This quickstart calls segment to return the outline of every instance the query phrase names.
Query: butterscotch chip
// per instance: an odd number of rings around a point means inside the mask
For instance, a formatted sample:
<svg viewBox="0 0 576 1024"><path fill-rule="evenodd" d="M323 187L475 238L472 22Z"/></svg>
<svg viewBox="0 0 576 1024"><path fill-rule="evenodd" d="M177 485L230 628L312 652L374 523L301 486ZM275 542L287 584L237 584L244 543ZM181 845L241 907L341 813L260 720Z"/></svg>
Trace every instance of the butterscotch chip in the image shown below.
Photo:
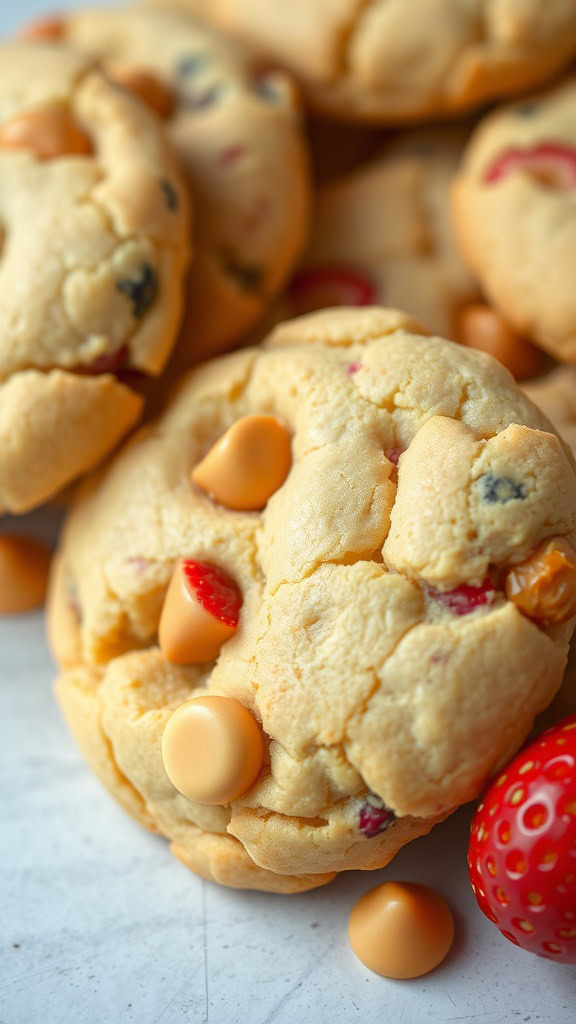
<svg viewBox="0 0 576 1024"><path fill-rule="evenodd" d="M87 155L92 153L92 145L89 138L82 130L65 104L57 102L49 104L17 115L0 125L0 149L31 149L39 159L50 159L69 154Z"/></svg>
<svg viewBox="0 0 576 1024"><path fill-rule="evenodd" d="M172 577L163 606L159 628L159 642L162 652L169 662L180 664L196 664L216 658L223 644L236 633L241 602L240 591L232 579L224 572L214 566L191 560L182 559L178 563Z"/></svg>
<svg viewBox="0 0 576 1024"><path fill-rule="evenodd" d="M29 611L43 604L46 591L51 557L50 551L42 542L23 536L10 535L0 537L0 614L16 614Z"/></svg>
<svg viewBox="0 0 576 1024"><path fill-rule="evenodd" d="M452 945L454 934L454 921L450 909L442 897L430 888L414 883L387 882L367 892L358 900L349 918L348 933L353 950L362 962L371 970L386 977L400 979L416 978L428 973L442 962Z"/></svg>
<svg viewBox="0 0 576 1024"><path fill-rule="evenodd" d="M576 552L564 538L554 538L541 544L526 561L513 567L507 574L505 588L507 597L514 602L521 612L530 618L548 625L559 625L568 621L576 612Z"/></svg>
<svg viewBox="0 0 576 1024"><path fill-rule="evenodd" d="M55 15L36 19L25 25L20 34L21 38L30 40L34 39L39 40L56 40L61 39L64 33L65 22L63 17Z"/></svg>
<svg viewBox="0 0 576 1024"><path fill-rule="evenodd" d="M134 94L159 116L163 118L168 118L174 109L175 99L167 85L151 72L140 68L128 65L114 65L110 70L111 75L116 82Z"/></svg>
<svg viewBox="0 0 576 1024"><path fill-rule="evenodd" d="M285 481L291 467L291 437L289 432L274 416L255 416L243 417L230 427L192 472L192 480L220 504L228 508L238 510L260 510L266 505L269 499Z"/></svg>
<svg viewBox="0 0 576 1024"><path fill-rule="evenodd" d="M162 737L162 754L164 766L173 785L188 798L202 804L227 804L241 796L252 786L262 767L264 748L262 732L253 715L240 703L230 697L210 695L193 699L180 706L169 719Z"/></svg>
<svg viewBox="0 0 576 1024"><path fill-rule="evenodd" d="M512 328L500 314L490 306L482 304L475 304L464 307L458 314L456 328L456 339L466 346L480 350L494 357L508 369L518 381L535 376L542 370L543 360L541 352Z"/></svg>

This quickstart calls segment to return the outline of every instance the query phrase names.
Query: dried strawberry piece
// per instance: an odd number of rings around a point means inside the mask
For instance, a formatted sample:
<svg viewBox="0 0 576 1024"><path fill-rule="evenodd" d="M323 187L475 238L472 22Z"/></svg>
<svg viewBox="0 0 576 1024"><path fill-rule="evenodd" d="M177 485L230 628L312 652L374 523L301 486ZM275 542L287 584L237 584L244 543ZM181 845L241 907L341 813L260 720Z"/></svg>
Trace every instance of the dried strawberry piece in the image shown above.
<svg viewBox="0 0 576 1024"><path fill-rule="evenodd" d="M198 601L208 612L227 625L234 628L238 626L239 613L242 602L242 596L239 588L233 579L223 570L213 565L189 559L184 559L182 564L183 572L187 583L195 594Z"/></svg>
<svg viewBox="0 0 576 1024"><path fill-rule="evenodd" d="M126 345L114 351L103 353L88 364L78 364L72 372L82 375L119 374L126 366L129 355L129 349Z"/></svg>
<svg viewBox="0 0 576 1024"><path fill-rule="evenodd" d="M377 290L369 279L355 271L340 266L326 266L303 270L296 274L288 288L288 297L296 314L301 315L305 313L324 308L338 306L367 306L377 302Z"/></svg>
<svg viewBox="0 0 576 1024"><path fill-rule="evenodd" d="M460 616L469 614L479 607L492 604L496 597L497 592L491 579L487 576L480 587L464 584L448 591L440 591L433 588L427 588L432 597L451 611Z"/></svg>
<svg viewBox="0 0 576 1024"><path fill-rule="evenodd" d="M492 163L484 175L484 182L491 183L500 181L516 171L525 171L545 185L562 190L571 190L576 188L576 148L563 144L552 142L543 142L530 147L515 147L504 152Z"/></svg>
<svg viewBox="0 0 576 1024"><path fill-rule="evenodd" d="M382 803L378 803L367 800L360 808L358 824L359 829L367 838L371 838L379 834L384 831L393 824L396 819L393 811ZM374 801L378 798L373 798Z"/></svg>

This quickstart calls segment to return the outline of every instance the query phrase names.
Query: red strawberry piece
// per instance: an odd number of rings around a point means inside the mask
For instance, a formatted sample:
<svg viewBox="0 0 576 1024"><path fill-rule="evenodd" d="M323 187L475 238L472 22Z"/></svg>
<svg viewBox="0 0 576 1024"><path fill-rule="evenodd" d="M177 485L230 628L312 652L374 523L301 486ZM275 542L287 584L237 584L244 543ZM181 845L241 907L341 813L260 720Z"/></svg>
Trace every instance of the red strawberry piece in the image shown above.
<svg viewBox="0 0 576 1024"><path fill-rule="evenodd" d="M128 346L123 346L112 352L107 352L95 358L91 363L85 364L79 364L74 368L74 372L81 375L117 374L125 368L129 354Z"/></svg>
<svg viewBox="0 0 576 1024"><path fill-rule="evenodd" d="M402 449L394 448L385 451L384 454L387 459L395 465L397 466L401 455L402 455L403 451Z"/></svg>
<svg viewBox="0 0 576 1024"><path fill-rule="evenodd" d="M527 745L488 788L473 820L468 857L472 886L481 909L509 940L536 955L576 965L576 715L572 715Z"/></svg>
<svg viewBox="0 0 576 1024"><path fill-rule="evenodd" d="M303 270L296 274L288 288L288 297L297 315L328 307L341 306L366 306L377 302L377 290L371 281L366 277L353 270L336 266L327 266Z"/></svg>
<svg viewBox="0 0 576 1024"><path fill-rule="evenodd" d="M433 588L427 588L432 597L457 615L467 615L479 607L492 604L495 599L497 592L491 579L487 577L479 588L464 583L458 587L448 591L440 591Z"/></svg>
<svg viewBox="0 0 576 1024"><path fill-rule="evenodd" d="M371 800L367 800L360 808L358 824L359 830L362 831L367 838L371 838L384 831L396 820L394 812L383 804L376 796Z"/></svg>
<svg viewBox="0 0 576 1024"><path fill-rule="evenodd" d="M233 579L223 570L213 565L188 559L183 559L182 568L186 582L201 605L216 618L229 627L236 628L238 624L239 613L242 602L242 596L239 588Z"/></svg>
<svg viewBox="0 0 576 1024"><path fill-rule="evenodd" d="M551 142L543 142L530 147L522 148L518 147L507 150L492 163L484 175L484 182L492 183L502 180L517 171L524 171L545 185L561 190L571 190L576 188L576 148L567 145Z"/></svg>

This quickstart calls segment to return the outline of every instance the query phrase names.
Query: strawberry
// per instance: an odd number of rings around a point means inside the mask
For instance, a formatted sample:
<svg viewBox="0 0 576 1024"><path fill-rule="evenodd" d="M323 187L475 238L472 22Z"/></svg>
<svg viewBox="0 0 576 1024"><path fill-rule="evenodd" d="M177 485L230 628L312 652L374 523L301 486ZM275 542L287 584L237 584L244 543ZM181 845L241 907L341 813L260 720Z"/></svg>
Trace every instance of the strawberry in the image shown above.
<svg viewBox="0 0 576 1024"><path fill-rule="evenodd" d="M525 171L545 185L565 191L576 188L576 149L570 146L553 142L543 142L527 148L511 148L499 156L490 166L484 175L484 182L492 183L502 180L515 171Z"/></svg>
<svg viewBox="0 0 576 1024"><path fill-rule="evenodd" d="M496 589L488 576L479 587L463 584L449 591L440 591L431 587L427 588L430 596L458 616L469 614L479 607L492 604L496 596Z"/></svg>
<svg viewBox="0 0 576 1024"><path fill-rule="evenodd" d="M182 562L182 569L186 583L201 606L217 619L232 628L237 628L242 598L241 593L235 581L223 570L213 565L185 558Z"/></svg>
<svg viewBox="0 0 576 1024"><path fill-rule="evenodd" d="M351 269L335 266L327 266L303 270L296 274L289 287L288 296L296 314L299 315L323 308L337 306L365 306L373 304L377 301L377 291L372 282L366 277Z"/></svg>
<svg viewBox="0 0 576 1024"><path fill-rule="evenodd" d="M511 942L537 955L565 963L576 963L576 715L572 715L525 746L488 788L473 820L468 857L472 887L480 908Z"/></svg>

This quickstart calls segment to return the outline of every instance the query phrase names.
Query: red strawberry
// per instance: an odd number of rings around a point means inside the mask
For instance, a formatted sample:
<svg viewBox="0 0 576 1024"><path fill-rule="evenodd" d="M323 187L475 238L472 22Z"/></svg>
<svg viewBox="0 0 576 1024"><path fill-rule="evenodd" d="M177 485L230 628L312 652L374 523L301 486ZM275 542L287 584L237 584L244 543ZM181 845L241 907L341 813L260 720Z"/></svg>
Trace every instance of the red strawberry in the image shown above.
<svg viewBox="0 0 576 1024"><path fill-rule="evenodd" d="M566 963L576 963L576 714L529 742L489 787L474 817L468 856L471 882L480 908L511 942L540 956Z"/></svg>
<svg viewBox="0 0 576 1024"><path fill-rule="evenodd" d="M81 375L117 374L125 368L129 355L128 346L122 346L121 348L111 352L107 352L95 358L91 363L85 364L79 364L74 368L74 372Z"/></svg>
<svg viewBox="0 0 576 1024"><path fill-rule="evenodd" d="M463 584L449 591L440 591L429 587L429 594L436 600L447 607L457 615L465 615L470 613L480 606L492 604L496 596L496 590L492 581L487 577L480 587Z"/></svg>
<svg viewBox="0 0 576 1024"><path fill-rule="evenodd" d="M499 156L484 174L484 181L490 183L501 180L517 170L524 170L544 184L562 190L571 190L576 188L576 149L570 146L553 142L543 142L527 148L511 148Z"/></svg>
<svg viewBox="0 0 576 1024"><path fill-rule="evenodd" d="M234 580L223 570L213 565L185 558L182 562L182 568L186 582L203 608L229 627L237 628L242 598L241 592Z"/></svg>
<svg viewBox="0 0 576 1024"><path fill-rule="evenodd" d="M366 306L377 302L377 290L369 279L353 270L334 265L303 270L296 274L288 288L288 297L297 315L328 307L339 306Z"/></svg>

